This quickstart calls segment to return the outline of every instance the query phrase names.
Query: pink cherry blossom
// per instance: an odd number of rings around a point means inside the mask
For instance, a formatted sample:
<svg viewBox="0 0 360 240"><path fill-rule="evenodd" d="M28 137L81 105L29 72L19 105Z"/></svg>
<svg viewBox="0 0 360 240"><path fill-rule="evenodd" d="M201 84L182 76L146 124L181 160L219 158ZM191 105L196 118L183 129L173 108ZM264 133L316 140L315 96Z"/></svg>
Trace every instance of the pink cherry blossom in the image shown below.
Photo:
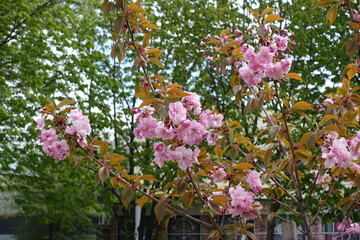
<svg viewBox="0 0 360 240"><path fill-rule="evenodd" d="M360 131L358 131L356 135L349 141L350 150L353 157L353 160L355 160L359 158L360 158Z"/></svg>
<svg viewBox="0 0 360 240"><path fill-rule="evenodd" d="M140 122L141 119L151 117L155 110L153 107L149 106L145 106L139 109L138 108L136 109L131 110L136 114L136 121L139 122Z"/></svg>
<svg viewBox="0 0 360 240"><path fill-rule="evenodd" d="M41 134L38 135L39 140L43 143L44 142L48 144L53 142L57 140L56 130L55 132L55 130L51 128L52 129L45 130L47 129L42 129Z"/></svg>
<svg viewBox="0 0 360 240"><path fill-rule="evenodd" d="M175 136L174 130L171 126L168 128L164 126L164 122L158 122L155 131L157 137L162 139L163 140L170 140L174 138Z"/></svg>
<svg viewBox="0 0 360 240"><path fill-rule="evenodd" d="M186 170L187 168L191 168L194 164L198 162L197 158L200 152L201 151L197 148L193 151L190 149L183 146L179 146L181 147L177 147L173 152L173 159L178 163L178 167L183 170Z"/></svg>
<svg viewBox="0 0 360 240"><path fill-rule="evenodd" d="M208 132L207 137L207 141L209 146L215 146L220 138L220 136L219 135L212 132Z"/></svg>
<svg viewBox="0 0 360 240"><path fill-rule="evenodd" d="M87 116L83 116L76 120L74 120L73 124L76 129L77 134L82 137L85 137L91 133L91 127L89 119Z"/></svg>
<svg viewBox="0 0 360 240"><path fill-rule="evenodd" d="M157 151L153 154L155 155L155 159L154 160L155 162L160 168L164 166L164 162L167 161L168 161L172 160L173 156L173 151Z"/></svg>
<svg viewBox="0 0 360 240"><path fill-rule="evenodd" d="M276 64L271 63L267 69L266 68L265 75L266 77L274 79L278 79L284 77L285 73L283 69L283 66L281 62L274 63Z"/></svg>
<svg viewBox="0 0 360 240"><path fill-rule="evenodd" d="M352 161L353 157L350 152L347 140L344 138L342 138L333 140L331 145L325 142L321 149L322 153L321 157L325 159L325 160L324 164L326 168L331 168L337 165L341 168L347 168L352 166ZM328 134L330 135L330 140L332 134Z"/></svg>
<svg viewBox="0 0 360 240"><path fill-rule="evenodd" d="M352 163L352 167L358 172L360 173L360 165L356 164L357 163Z"/></svg>
<svg viewBox="0 0 360 240"><path fill-rule="evenodd" d="M60 141L55 141L51 143L48 142L44 142L43 146L43 150L47 155L52 157L56 159L57 160L64 160L68 155L69 157L69 151L68 153L69 147L67 143L64 139Z"/></svg>
<svg viewBox="0 0 360 240"><path fill-rule="evenodd" d="M242 33L242 31L238 29L235 29L234 32L236 35L241 35Z"/></svg>
<svg viewBox="0 0 360 240"><path fill-rule="evenodd" d="M350 224L350 227L346 228L345 232L346 231L349 234L360 234L360 224L358 223L354 223Z"/></svg>
<svg viewBox="0 0 360 240"><path fill-rule="evenodd" d="M250 62L255 60L256 56L254 47L250 46L252 45L247 45L246 47L246 51L244 53L244 59L245 61L249 61ZM245 51L245 48L244 49Z"/></svg>
<svg viewBox="0 0 360 240"><path fill-rule="evenodd" d="M66 141L67 140L62 139L64 140L58 141L53 143L51 148L53 153L52 155L55 159L60 160L64 160L68 155L69 157L69 151L68 153L69 147Z"/></svg>
<svg viewBox="0 0 360 240"><path fill-rule="evenodd" d="M134 129L134 133L136 137L141 138L145 137L150 139L156 137L155 128L156 130L157 124L157 120L154 118L150 116L151 117L143 118L141 119L138 127Z"/></svg>
<svg viewBox="0 0 360 240"><path fill-rule="evenodd" d="M65 133L71 135L75 135L77 131L76 127L74 126L67 126L65 130Z"/></svg>
<svg viewBox="0 0 360 240"><path fill-rule="evenodd" d="M186 92L192 95L183 97L181 101L182 101L186 109L189 111L193 109L194 109L194 114L200 114L201 110L201 106L200 99L199 95L195 94L196 93Z"/></svg>
<svg viewBox="0 0 360 240"><path fill-rule="evenodd" d="M214 166L215 172L211 173L211 178L212 182L216 183L220 183L223 182L223 181L227 174L226 173L224 169L225 168L220 168L216 166Z"/></svg>
<svg viewBox="0 0 360 240"><path fill-rule="evenodd" d="M261 82L261 77L260 75L255 73L254 71L250 69L246 63L244 63L242 67L239 70L239 74L241 78L243 78L246 83L250 86L254 86Z"/></svg>
<svg viewBox="0 0 360 240"><path fill-rule="evenodd" d="M212 115L209 123L210 125L210 127L219 128L222 126L223 115L221 114L215 114L213 115Z"/></svg>
<svg viewBox="0 0 360 240"><path fill-rule="evenodd" d="M85 147L87 146L87 142L85 137L83 137L79 139L78 142L80 146L84 148Z"/></svg>
<svg viewBox="0 0 360 240"><path fill-rule="evenodd" d="M212 113L208 108L207 110L203 111L199 116L199 122L203 125L205 129L208 129L210 125L210 121Z"/></svg>
<svg viewBox="0 0 360 240"><path fill-rule="evenodd" d="M154 150L157 152L161 152L165 151L166 147L164 143L162 142L155 142L153 145Z"/></svg>
<svg viewBox="0 0 360 240"><path fill-rule="evenodd" d="M278 49L282 51L285 51L287 48L288 43L289 39L290 38L286 37L276 36L275 39L276 44Z"/></svg>
<svg viewBox="0 0 360 240"><path fill-rule="evenodd" d="M360 21L360 14L358 13L354 13L354 17L355 17L357 21Z"/></svg>
<svg viewBox="0 0 360 240"><path fill-rule="evenodd" d="M187 120L182 122L182 123L176 131L177 135L177 138L181 140L186 144L191 145L195 145L199 144L202 140L206 138L207 134L207 132L203 126L203 125L198 122L195 120Z"/></svg>
<svg viewBox="0 0 360 240"><path fill-rule="evenodd" d="M334 103L333 99L329 98L328 98L324 100L323 104L324 106L328 106L329 104L333 105Z"/></svg>
<svg viewBox="0 0 360 240"><path fill-rule="evenodd" d="M237 38L234 40L240 44L242 44L244 40L242 39L244 38L241 37Z"/></svg>
<svg viewBox="0 0 360 240"><path fill-rule="evenodd" d="M318 175L317 178L315 183L318 184L319 184L324 188L328 186L329 185L324 183L330 183L331 181L331 176L327 173L326 173L323 175L319 175L317 170L314 171L315 176Z"/></svg>
<svg viewBox="0 0 360 240"><path fill-rule="evenodd" d="M206 60L210 62L211 61L213 60L213 57L209 56L208 57L207 55Z"/></svg>
<svg viewBox="0 0 360 240"><path fill-rule="evenodd" d="M258 54L256 54L256 60L261 63L264 64L268 64L272 62L273 58L275 55L275 53L270 47L262 46Z"/></svg>
<svg viewBox="0 0 360 240"><path fill-rule="evenodd" d="M257 218L257 215L253 212L255 212L259 215L262 208L263 208L260 202L256 201L252 204L252 208L253 210L248 212L244 212L243 214L243 217L249 219L253 219Z"/></svg>
<svg viewBox="0 0 360 240"><path fill-rule="evenodd" d="M79 119L83 116L82 111L74 109L75 110L71 110L69 114L70 118L70 120L75 121Z"/></svg>
<svg viewBox="0 0 360 240"><path fill-rule="evenodd" d="M259 202L254 202L255 194L247 191L239 185L236 188L230 187L229 192L229 194L231 198L231 208L228 209L228 212L234 217L238 216L247 218L252 219L256 217L256 215L252 213L254 211L259 212L262 208ZM254 208L253 205L257 205Z"/></svg>
<svg viewBox="0 0 360 240"><path fill-rule="evenodd" d="M337 229L338 230L336 231L343 232L347 229L346 228L350 227L351 222L352 223L351 219L346 216L345 216L342 222L336 224Z"/></svg>
<svg viewBox="0 0 360 240"><path fill-rule="evenodd" d="M45 122L43 118L41 118L37 120L37 125L36 129L43 129L45 125Z"/></svg>
<svg viewBox="0 0 360 240"><path fill-rule="evenodd" d="M169 104L169 116L173 123L175 124L179 124L183 121L186 120L187 112L186 108L185 108L181 102L174 102Z"/></svg>
<svg viewBox="0 0 360 240"><path fill-rule="evenodd" d="M262 191L263 189L262 182L261 184L260 176L258 172L254 170L252 170L248 173L247 177L247 181L249 185L251 190L256 194Z"/></svg>
<svg viewBox="0 0 360 240"><path fill-rule="evenodd" d="M292 60L289 58L285 58L287 59L282 59L280 62L281 67L282 71L282 75L283 75L282 77L289 72L290 69L292 64Z"/></svg>

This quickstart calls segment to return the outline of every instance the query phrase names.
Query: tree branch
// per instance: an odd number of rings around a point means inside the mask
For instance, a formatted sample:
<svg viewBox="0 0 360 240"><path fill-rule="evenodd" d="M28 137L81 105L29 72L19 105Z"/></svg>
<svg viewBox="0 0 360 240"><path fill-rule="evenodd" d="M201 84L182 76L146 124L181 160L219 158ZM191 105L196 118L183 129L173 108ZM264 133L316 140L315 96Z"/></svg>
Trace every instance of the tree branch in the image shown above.
<svg viewBox="0 0 360 240"><path fill-rule="evenodd" d="M112 170L109 170L110 175L116 178L117 180L121 182L127 186L132 187L132 189L146 196L151 200L156 202L160 202L160 200L154 197L142 190L128 182ZM165 206L170 210L192 221L203 225L207 227L213 227L213 225L193 217L175 208L168 204ZM76 141L78 147L84 151L90 159L99 165L103 167L107 167L104 163L100 162L88 149L84 148Z"/></svg>

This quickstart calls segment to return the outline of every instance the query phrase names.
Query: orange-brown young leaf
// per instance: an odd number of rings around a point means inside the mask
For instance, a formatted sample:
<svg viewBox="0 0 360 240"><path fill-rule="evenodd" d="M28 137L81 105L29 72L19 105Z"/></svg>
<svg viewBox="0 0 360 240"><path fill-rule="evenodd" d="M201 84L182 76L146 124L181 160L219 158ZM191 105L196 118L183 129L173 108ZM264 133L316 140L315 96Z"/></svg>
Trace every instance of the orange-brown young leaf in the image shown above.
<svg viewBox="0 0 360 240"><path fill-rule="evenodd" d="M262 17L274 11L276 9L274 8L268 8L264 10L261 14Z"/></svg>
<svg viewBox="0 0 360 240"><path fill-rule="evenodd" d="M140 207L141 209L148 200L148 197L144 195L145 196L143 196L138 200L138 204Z"/></svg>
<svg viewBox="0 0 360 240"><path fill-rule="evenodd" d="M56 107L57 108L59 108L66 105L71 105L76 103L76 101L69 99L65 99L61 101Z"/></svg>
<svg viewBox="0 0 360 240"><path fill-rule="evenodd" d="M327 16L328 20L330 24L333 24L334 20L335 21L337 14L337 4L334 4L329 10Z"/></svg>
<svg viewBox="0 0 360 240"><path fill-rule="evenodd" d="M156 25L148 23L146 24L142 24L143 27L147 28L156 29L154 30L159 30L158 26L157 28Z"/></svg>
<svg viewBox="0 0 360 240"><path fill-rule="evenodd" d="M268 15L265 19L264 22L267 23L271 22L285 20L279 16L274 14L272 14Z"/></svg>
<svg viewBox="0 0 360 240"><path fill-rule="evenodd" d="M166 213L166 204L164 200L162 200L158 202L155 207L154 210L156 217L160 225L161 220L165 217Z"/></svg>

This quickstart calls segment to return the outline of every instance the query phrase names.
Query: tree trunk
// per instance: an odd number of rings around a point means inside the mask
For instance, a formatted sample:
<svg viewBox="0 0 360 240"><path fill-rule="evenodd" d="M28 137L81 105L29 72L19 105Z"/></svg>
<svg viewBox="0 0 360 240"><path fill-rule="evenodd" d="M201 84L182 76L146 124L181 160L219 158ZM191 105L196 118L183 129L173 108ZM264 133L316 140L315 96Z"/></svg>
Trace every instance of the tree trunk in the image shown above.
<svg viewBox="0 0 360 240"><path fill-rule="evenodd" d="M270 222L268 219L267 224L267 231L266 240L273 240L274 238L275 229L276 225L275 218L273 218ZM280 204L276 202L272 202L270 206L270 212L277 212L280 206Z"/></svg>

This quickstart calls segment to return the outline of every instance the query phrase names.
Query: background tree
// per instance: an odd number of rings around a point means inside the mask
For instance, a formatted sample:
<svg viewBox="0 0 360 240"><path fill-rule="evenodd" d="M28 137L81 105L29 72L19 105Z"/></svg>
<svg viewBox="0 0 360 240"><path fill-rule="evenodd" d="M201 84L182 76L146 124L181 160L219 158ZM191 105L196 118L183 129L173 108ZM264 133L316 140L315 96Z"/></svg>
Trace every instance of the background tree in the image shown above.
<svg viewBox="0 0 360 240"><path fill-rule="evenodd" d="M1 143L0 152L0 162L2 179L2 190L16 193L14 199L21 209L21 213L27 216L31 216L39 222L48 224L48 238L53 239L60 239L64 237L58 234L72 234L81 228L94 229L89 216L108 213L108 207L101 207L96 197L101 195L100 189L95 186L92 174L84 169L74 169L74 163L68 162L57 163L50 159L41 155L36 140L34 112L50 99L54 100L66 98L82 99L92 117L92 121L97 127L96 131L100 131L106 126L95 123L103 121L102 114L95 115L92 105L93 100L89 96L94 97L91 81L108 79L105 73L100 68L101 61L105 61L107 57L102 49L105 45L105 39L98 31L100 27L104 26L97 1L76 1L38 0L33 2L23 1L18 1L14 3L7 1L1 4L0 11L1 18L0 23L0 79L1 83L0 94L1 103L0 114L1 127L0 132ZM64 168L60 171L59 164ZM107 112L104 107L102 111Z"/></svg>

